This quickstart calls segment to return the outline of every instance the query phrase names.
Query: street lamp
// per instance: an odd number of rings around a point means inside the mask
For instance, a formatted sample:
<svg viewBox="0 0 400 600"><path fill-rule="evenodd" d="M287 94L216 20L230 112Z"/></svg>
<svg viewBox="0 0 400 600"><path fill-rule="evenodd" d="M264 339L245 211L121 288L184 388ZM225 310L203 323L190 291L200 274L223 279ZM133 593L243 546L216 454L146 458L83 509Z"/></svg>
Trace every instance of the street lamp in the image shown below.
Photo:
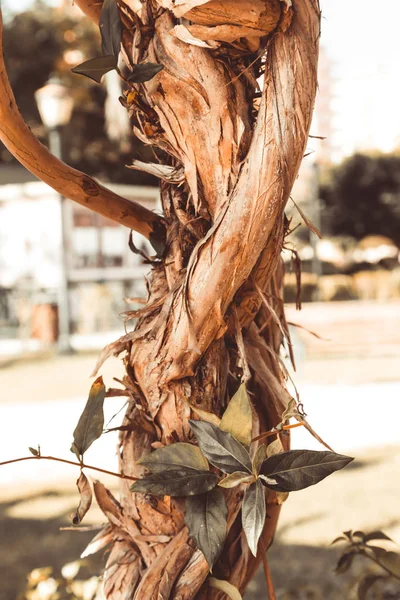
<svg viewBox="0 0 400 600"><path fill-rule="evenodd" d="M70 120L74 102L69 90L58 77L51 77L44 87L36 91L35 96L38 108L43 124L47 127L49 136L49 148L53 155L60 159L62 158L61 130ZM68 270L67 259L68 237L68 207L65 199L61 194L59 198L60 208L60 227L61 249L60 272L60 283L58 293L58 322L59 326L58 347L58 353L67 354L72 352L70 341L70 307L68 295Z"/></svg>

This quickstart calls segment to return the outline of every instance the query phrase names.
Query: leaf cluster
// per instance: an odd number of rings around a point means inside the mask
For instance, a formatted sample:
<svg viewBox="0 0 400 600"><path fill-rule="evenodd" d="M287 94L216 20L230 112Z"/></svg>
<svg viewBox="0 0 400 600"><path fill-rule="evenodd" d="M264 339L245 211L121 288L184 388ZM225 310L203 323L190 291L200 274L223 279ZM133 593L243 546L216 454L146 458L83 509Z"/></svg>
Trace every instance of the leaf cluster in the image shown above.
<svg viewBox="0 0 400 600"><path fill-rule="evenodd" d="M72 72L83 75L99 83L104 75L110 71L118 68L118 60L123 34L123 28L118 6L116 0L104 0L99 23L102 44L101 45L102 55L88 60L78 65L72 69ZM143 83L153 78L159 71L163 69L163 65L152 63L143 63L145 64L135 65L132 73L127 80L132 83Z"/></svg>
<svg viewBox="0 0 400 600"><path fill-rule="evenodd" d="M185 521L190 534L205 557L211 569L222 550L226 536L227 522L227 506L222 490L246 484L242 505L242 523L251 552L257 556L258 543L266 520L265 487L284 493L303 489L315 484L350 462L352 458L326 451L322 452L295 450L267 456L267 448L262 444L252 456L250 452L252 425L252 409L244 383L231 400L221 420L216 424L215 419L188 421L199 446L181 442L159 449L145 455L137 462L151 473L131 486L133 492L152 494L156 496L170 496L187 497L185 509ZM210 469L210 464L223 474L218 475Z"/></svg>
<svg viewBox="0 0 400 600"><path fill-rule="evenodd" d="M377 564L382 568L382 573L370 573L366 575L359 581L357 590L358 600L366 600L368 592L376 582L394 578L400 580L400 554L391 550L387 550L380 546L375 545L374 542L386 542L395 543L384 532L377 530L366 534L362 531L354 531L348 530L334 540L331 544L342 543L346 543L339 557L335 570L337 574L342 574L349 570L356 556L363 556Z"/></svg>

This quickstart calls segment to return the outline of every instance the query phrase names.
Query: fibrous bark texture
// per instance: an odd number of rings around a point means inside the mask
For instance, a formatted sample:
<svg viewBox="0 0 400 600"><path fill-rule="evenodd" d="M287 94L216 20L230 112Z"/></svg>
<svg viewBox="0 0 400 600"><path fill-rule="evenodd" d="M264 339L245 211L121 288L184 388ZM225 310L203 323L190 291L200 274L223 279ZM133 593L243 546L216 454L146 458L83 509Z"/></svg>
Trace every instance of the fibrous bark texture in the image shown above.
<svg viewBox="0 0 400 600"><path fill-rule="evenodd" d="M188 419L195 416L192 407L221 415L243 378L250 377L246 383L254 406L253 437L279 423L290 396L285 387L286 374L278 351L288 335L283 306L283 268L280 255L287 228L284 210L301 162L308 137L316 90L320 12L317 0L117 0L125 25L123 56L128 70L145 61L163 64L163 70L150 81L126 92L126 102L136 135L154 148L155 165L136 163L132 166L160 173L162 202L167 231L167 246L164 258L154 264L149 280L148 302L142 310L126 314L128 318L138 318L136 329L104 350L100 363L110 355L125 353L126 375L123 382L130 400L120 436L120 467L127 476L142 477L143 469L135 463L144 452L178 441L192 440ZM198 600L224 598L222 593L207 587L209 569L203 556L190 539L184 523L183 500L131 494L128 483L122 479L120 500L115 500L99 482L95 484L96 497L110 524L92 545L97 549L110 542L112 547L104 573L105 594L109 600ZM256 559L249 551L241 525L240 506L243 490L240 486L228 491L228 534L225 549L213 570L215 576L229 581L243 591L273 539L280 508L275 492L267 492L267 519ZM85 13L98 21L102 4L91 0L75 0Z"/></svg>
<svg viewBox="0 0 400 600"><path fill-rule="evenodd" d="M246 372L252 375L247 384L254 404L254 436L278 423L289 399L279 352L287 331L282 298L283 270L280 255L286 230L284 209L300 165L308 135L316 90L320 14L317 0L236 2L232 0L162 0L125 2L118 3L125 18L133 24L123 46L128 68L145 61L161 63L165 68L153 79L135 90L141 99L140 108L133 94L126 96L136 135L153 147L162 179L161 195L168 232L166 257L152 269L147 307L128 316L140 318L135 330L105 350L100 360L125 350L126 387L131 398L120 439L120 468L132 477L144 475L135 462L143 453L161 445L192 438L188 420L193 415L192 406L220 415ZM186 600L224 597L207 586L208 567L204 558L191 541L184 523L184 501L165 498L161 500L130 492L127 482L122 483L120 504L109 498L116 516L110 519L115 543L105 571L106 596L113 600L125 598ZM228 580L243 591L262 558L250 554L241 526L240 503L243 491L239 486L228 493L229 532L224 551L213 572L217 577ZM267 549L272 542L280 509L274 492L267 492L268 515L259 550Z"/></svg>

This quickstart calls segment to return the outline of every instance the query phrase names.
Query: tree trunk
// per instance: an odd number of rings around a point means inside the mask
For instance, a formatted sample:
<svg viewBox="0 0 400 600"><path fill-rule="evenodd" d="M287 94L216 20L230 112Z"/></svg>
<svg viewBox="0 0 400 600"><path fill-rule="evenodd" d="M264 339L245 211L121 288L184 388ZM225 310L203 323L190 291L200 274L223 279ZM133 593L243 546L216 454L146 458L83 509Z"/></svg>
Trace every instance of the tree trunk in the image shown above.
<svg viewBox="0 0 400 600"><path fill-rule="evenodd" d="M167 227L167 250L163 260L153 266L146 308L131 315L140 317L136 330L108 348L100 359L127 350L125 385L131 397L120 438L120 467L125 474L142 477L144 471L134 463L142 454L162 444L190 439L191 405L220 416L249 368L251 375L248 385L254 408L254 435L278 424L290 397L285 387L285 375L278 353L287 329L283 307L283 268L280 256L285 234L284 208L303 157L315 99L320 14L317 0L240 2L240 9L234 0L147 1L119 3L127 26L131 22L133 34L125 37L125 58L131 65L148 61L164 64L163 71L142 87L126 98L138 137L164 152L155 155L171 168L162 170L161 198ZM184 522L184 504L180 499L158 498L131 493L127 482L122 481L120 504L111 498L100 484L95 485L98 502L111 521L113 545L105 573L105 597L115 600L123 598L177 600L223 598L223 594L207 587L208 565L190 540ZM244 590L273 539L280 508L274 491L267 494L267 518L257 559L250 554L242 529L239 512L243 491L240 486L228 492L228 536L222 556L214 568L214 574ZM263 93L257 94L257 77L264 73Z"/></svg>
<svg viewBox="0 0 400 600"><path fill-rule="evenodd" d="M253 436L278 424L290 398L285 386L286 375L278 353L288 331L283 308L283 266L280 255L288 226L283 212L305 151L316 92L320 14L318 0L185 0L117 0L124 23L123 58L130 69L143 62L161 63L165 68L150 81L136 86L124 97L137 137L154 147L155 166L136 163L134 167L158 172L162 180L161 195L167 234L166 253L152 266L146 307L128 316L139 317L137 328L104 350L99 365L110 355L125 352L126 375L123 381L130 399L120 436L120 468L124 474L141 478L143 470L135 461L153 448L193 438L188 423L193 407L221 415L242 380L246 379L254 410ZM105 595L108 600L182 600L222 598L223 594L208 587L206 580L210 570L202 554L190 539L184 521L184 502L180 499L154 497L130 492L128 482L122 480L119 502L99 483L95 484L96 497L110 524L94 545L99 547L112 541L104 578ZM249 551L241 524L240 505L244 489L240 486L228 491L228 535L223 553L212 571L216 577L228 580L243 591L273 539L280 510L276 492L267 492L268 515L256 559ZM102 3L92 0L75 0L92 19L98 19Z"/></svg>

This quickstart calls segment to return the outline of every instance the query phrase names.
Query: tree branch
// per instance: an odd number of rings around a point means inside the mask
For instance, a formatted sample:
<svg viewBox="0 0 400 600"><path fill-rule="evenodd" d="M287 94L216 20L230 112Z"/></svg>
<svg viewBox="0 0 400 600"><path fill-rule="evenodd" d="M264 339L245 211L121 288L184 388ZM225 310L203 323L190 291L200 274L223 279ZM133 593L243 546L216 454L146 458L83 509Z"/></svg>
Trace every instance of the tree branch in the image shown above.
<svg viewBox="0 0 400 600"><path fill-rule="evenodd" d="M8 465L29 460L46 460L58 462L74 466L78 466L82 469L86 468L87 469L94 470L106 474L119 478L133 481L137 481L138 478L123 474L114 472L94 466L69 460L51 456L45 456L38 454L40 455L36 455L7 460L9 461L0 462L0 467Z"/></svg>
<svg viewBox="0 0 400 600"><path fill-rule="evenodd" d="M97 24L99 20L103 3L102 0L75 0L75 4L82 10L82 12Z"/></svg>
<svg viewBox="0 0 400 600"><path fill-rule="evenodd" d="M0 139L17 160L22 164L33 174L62 195L100 214L141 234L151 241L158 243L158 247L163 245L165 236L164 223L162 218L148 209L134 202L120 196L106 188L84 173L70 167L50 153L48 149L35 137L27 125L18 109L9 81L5 66L2 44L2 14L0 8Z"/></svg>

